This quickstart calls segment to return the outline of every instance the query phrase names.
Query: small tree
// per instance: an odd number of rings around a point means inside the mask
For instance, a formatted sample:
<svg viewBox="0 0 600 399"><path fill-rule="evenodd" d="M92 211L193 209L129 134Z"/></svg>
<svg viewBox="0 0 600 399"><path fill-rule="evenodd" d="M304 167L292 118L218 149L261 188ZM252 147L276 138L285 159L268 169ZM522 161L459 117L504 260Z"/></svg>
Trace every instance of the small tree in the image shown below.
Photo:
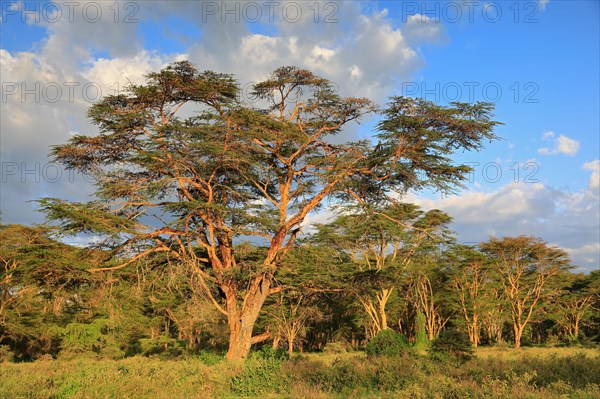
<svg viewBox="0 0 600 399"><path fill-rule="evenodd" d="M470 341L473 347L477 347L480 340L480 334L482 314L491 306L490 290L488 290L490 279L488 268L484 255L472 248L467 246L455 246L450 254L450 260L453 269L452 284L455 294L458 300L458 305L466 326Z"/></svg>
<svg viewBox="0 0 600 399"><path fill-rule="evenodd" d="M387 329L379 332L367 343L365 350L368 356L397 356L410 349L410 345L408 340L405 336L391 329Z"/></svg>
<svg viewBox="0 0 600 399"><path fill-rule="evenodd" d="M581 275L577 275L569 273L562 274L563 282L563 286L551 305L553 311L552 318L559 326L567 340L574 341L578 339L580 334L581 326L592 314L592 305L594 297L599 292L594 292L594 288L591 284L593 280L590 276Z"/></svg>
<svg viewBox="0 0 600 399"><path fill-rule="evenodd" d="M521 337L526 326L531 321L540 300L548 294L546 287L548 280L555 277L560 271L568 269L569 261L568 256L564 250L549 246L539 238L523 236L513 238L507 237L501 239L493 238L487 242L480 244L480 248L492 259L492 265L497 272L503 288L503 293L509 304L516 348L521 347Z"/></svg>
<svg viewBox="0 0 600 399"><path fill-rule="evenodd" d="M464 332L453 329L447 329L440 334L432 343L430 350L431 353L436 354L449 355L452 357L461 361L467 361L473 357L473 350L468 335Z"/></svg>

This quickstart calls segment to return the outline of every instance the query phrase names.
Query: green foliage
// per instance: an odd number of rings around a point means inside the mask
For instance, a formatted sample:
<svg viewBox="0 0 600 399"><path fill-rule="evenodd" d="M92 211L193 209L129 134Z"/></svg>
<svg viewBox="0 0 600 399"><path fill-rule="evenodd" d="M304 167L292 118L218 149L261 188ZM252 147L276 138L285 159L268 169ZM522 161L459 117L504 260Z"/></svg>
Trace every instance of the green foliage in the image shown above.
<svg viewBox="0 0 600 399"><path fill-rule="evenodd" d="M368 356L397 356L408 351L410 347L408 340L405 336L391 329L387 329L381 331L370 340L367 344L365 350Z"/></svg>
<svg viewBox="0 0 600 399"><path fill-rule="evenodd" d="M274 349L270 346L264 345L258 350L250 353L250 359L261 359L269 361L281 361L289 359L289 354L284 350L282 348Z"/></svg>
<svg viewBox="0 0 600 399"><path fill-rule="evenodd" d="M427 337L426 328L426 319L424 314L420 311L418 311L415 318L415 347L418 349L422 349L426 348L429 342Z"/></svg>
<svg viewBox="0 0 600 399"><path fill-rule="evenodd" d="M195 357L201 360L204 364L208 366L212 366L221 362L224 361L223 355L219 353L210 352L210 351L201 350Z"/></svg>
<svg viewBox="0 0 600 399"><path fill-rule="evenodd" d="M161 358L175 358L181 356L184 352L182 343L175 339L165 335L161 335L155 338L144 338L139 340L141 353L146 356L152 356L157 355Z"/></svg>
<svg viewBox="0 0 600 399"><path fill-rule="evenodd" d="M340 342L328 342L323 349L323 352L329 354L338 354L345 353L347 352L346 348L344 344Z"/></svg>
<svg viewBox="0 0 600 399"><path fill-rule="evenodd" d="M63 345L73 350L91 350L98 351L100 347L102 338L107 332L108 327L107 320L103 319L95 319L91 324L71 323L62 329Z"/></svg>
<svg viewBox="0 0 600 399"><path fill-rule="evenodd" d="M431 343L430 351L434 356L436 355L449 356L460 361L465 361L470 360L473 356L473 350L467 333L453 329L446 329Z"/></svg>
<svg viewBox="0 0 600 399"><path fill-rule="evenodd" d="M279 394L288 392L289 387L286 383L286 378L280 373L281 365L288 357L286 352L282 350L273 350L271 347L265 346L260 350L252 353L248 361L244 364L242 373L234 377L231 381L231 389L234 394L245 397L255 397L264 395L274 391Z"/></svg>
<svg viewBox="0 0 600 399"><path fill-rule="evenodd" d="M347 204L388 203L387 213L411 220L418 215L413 204L394 205L388 193L429 188L452 193L466 178L470 168L451 159L460 150L480 150L486 140L496 139L491 103L437 105L422 99L393 97L382 111L374 139L331 145L330 137L343 131L346 126L380 110L369 98L339 96L333 83L305 69L287 65L274 70L267 80L253 85L253 94L262 100L260 109L238 100L239 88L233 75L201 70L188 61L180 61L147 75L144 84L129 84L123 93L107 96L89 108L88 116L99 131L97 135L73 135L67 143L53 147L51 156L68 169L94 176L96 200L86 203L73 203L51 197L36 200L42 212L66 234L97 233L124 267L135 259L118 259L125 254L137 254L136 259L164 253L193 270L198 281L197 290L228 317L230 333L240 335L233 341L228 356L245 357L252 331L268 290L308 215L329 199ZM244 258L242 247L236 244L247 237L264 240L269 246ZM448 223L451 218L440 211L429 211L427 225L414 225L422 231ZM376 231L370 235L397 235L389 223L374 220L368 225ZM376 269L381 269L387 243L380 246ZM174 313L168 315L181 331L184 325ZM189 345L194 347L193 331L184 331ZM299 333L296 327L287 337L291 340Z"/></svg>

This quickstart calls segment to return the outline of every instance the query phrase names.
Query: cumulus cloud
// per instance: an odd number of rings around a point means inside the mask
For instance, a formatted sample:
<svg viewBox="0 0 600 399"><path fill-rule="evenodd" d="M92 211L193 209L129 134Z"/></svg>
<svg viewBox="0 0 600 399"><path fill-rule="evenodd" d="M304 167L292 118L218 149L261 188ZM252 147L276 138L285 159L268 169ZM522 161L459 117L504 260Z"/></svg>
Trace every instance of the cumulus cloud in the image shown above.
<svg viewBox="0 0 600 399"><path fill-rule="evenodd" d="M97 130L85 117L89 106L104 95L121 92L128 83L141 83L145 74L176 60L189 59L203 69L234 73L241 84L261 81L278 66L293 65L308 68L340 85L341 95L363 96L382 101L397 81L411 76L422 64L421 56L414 47L419 44L416 35L409 44L402 26L392 21L385 10L364 10L358 2L299 2L281 3L273 9L272 16L266 8L261 9L262 18L256 24L249 20L252 15L243 13L244 3L239 3L241 15L227 15L222 7L232 7L222 2L159 1L155 2L108 2L85 1L74 3L72 16L61 2L63 17L51 22L30 12L36 6L15 2L14 12L27 12L28 22L46 29L47 36L24 53L0 49L2 95L0 128L2 136L2 186L0 204L4 222L29 223L41 221L41 216L34 213L29 200L45 196L59 197L82 201L93 191L90 184L62 170L59 178L47 155L53 145L63 143L73 134L96 134ZM158 21L162 18L178 19L197 26L202 38L180 53L165 54L151 48L140 35L140 24ZM433 40L437 32L427 21L428 32L420 32L422 40ZM103 17L97 21L89 21L98 8ZM346 140L354 138L357 131L352 131L339 139ZM117 19L115 9L121 10Z"/></svg>
<svg viewBox="0 0 600 399"><path fill-rule="evenodd" d="M41 221L41 216L34 212L34 204L27 201L46 196L67 198L79 201L87 200L93 191L90 182L50 162L48 154L52 146L66 142L72 134L96 134L97 130L86 118L88 107L103 96L120 92L129 83L139 83L143 81L143 75L175 60L178 56L164 57L144 51L128 56L95 60L76 71L50 60L42 53L24 52L12 54L5 50L0 50L0 67L2 71L0 78L3 90L2 97L0 127L2 144L0 148L1 172L0 208L2 212L3 222L29 223Z"/></svg>
<svg viewBox="0 0 600 399"><path fill-rule="evenodd" d="M444 27L440 21L421 14L415 14L409 16L403 27L403 31L409 43L443 43L447 42L447 38Z"/></svg>
<svg viewBox="0 0 600 399"><path fill-rule="evenodd" d="M553 155L562 154L570 156L576 155L579 150L580 146L580 142L574 139L573 139L561 134L557 138L555 133L551 131L546 131L548 132L543 133L542 138L545 141L551 141L553 145L550 147L543 147L538 149L537 152L542 155Z"/></svg>
<svg viewBox="0 0 600 399"><path fill-rule="evenodd" d="M580 267L580 271L590 271L600 268L600 251L596 250L600 241L600 192L587 188L575 193L560 190L541 184L510 183L490 192L472 191L437 199L427 199L414 195L409 195L405 200L417 203L425 209L440 209L450 214L454 219L452 227L458 233L459 241L467 243L476 243L487 240L489 236L502 236L535 235L568 251L574 264ZM597 170L599 165L595 161L586 164L588 170Z"/></svg>
<svg viewBox="0 0 600 399"><path fill-rule="evenodd" d="M598 190L600 187L600 160L597 159L590 162L584 162L583 169L592 171L589 181L588 187L592 190Z"/></svg>

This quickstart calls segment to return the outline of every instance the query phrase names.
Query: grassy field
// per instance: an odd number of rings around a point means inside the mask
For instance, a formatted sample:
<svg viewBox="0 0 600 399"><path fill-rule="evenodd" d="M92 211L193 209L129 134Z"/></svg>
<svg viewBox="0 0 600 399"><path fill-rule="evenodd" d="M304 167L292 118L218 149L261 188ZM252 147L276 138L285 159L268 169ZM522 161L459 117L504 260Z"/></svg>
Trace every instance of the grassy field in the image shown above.
<svg viewBox="0 0 600 399"><path fill-rule="evenodd" d="M475 358L463 364L454 361L420 356L386 357L367 359L363 353L325 354L310 354L289 360L255 357L244 363L232 363L205 356L181 360L164 360L142 357L136 357L119 360L101 360L93 359L36 361L31 363L5 363L0 365L0 398L12 399L23 398L232 398L242 397L257 398L473 398L600 398L600 352L596 349L550 348L525 348L518 351L506 348L482 348L477 350Z"/></svg>

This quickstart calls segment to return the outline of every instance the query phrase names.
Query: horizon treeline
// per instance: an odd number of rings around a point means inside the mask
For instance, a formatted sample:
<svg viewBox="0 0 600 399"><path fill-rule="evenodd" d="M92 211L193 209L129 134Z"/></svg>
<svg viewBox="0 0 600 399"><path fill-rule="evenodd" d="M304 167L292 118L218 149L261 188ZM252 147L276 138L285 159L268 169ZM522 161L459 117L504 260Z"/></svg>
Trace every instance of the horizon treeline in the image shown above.
<svg viewBox="0 0 600 399"><path fill-rule="evenodd" d="M452 219L439 209L426 212L411 204L398 204L371 213L343 213L329 223L317 225L296 243L282 264L273 286L280 291L270 296L258 319L257 329L269 335L260 344L292 351L321 351L328 348L361 349L381 330L392 329L406 336L410 342L426 345L446 329L466 332L472 345L568 345L600 342L600 272L574 273L566 252L537 238L528 236L493 238L476 246L459 245L448 225ZM157 254L116 270L94 271L127 261L127 254L116 258L109 251L67 245L58 240L49 226L0 225L0 349L3 359L28 360L49 356L67 359L85 355L118 358L142 354L170 358L207 352L225 354L228 344L228 320L211 301L224 295L216 287L208 297L198 274L168 256ZM237 274L228 277L242 282L255 272L266 248L242 242L234 247L241 266Z"/></svg>

